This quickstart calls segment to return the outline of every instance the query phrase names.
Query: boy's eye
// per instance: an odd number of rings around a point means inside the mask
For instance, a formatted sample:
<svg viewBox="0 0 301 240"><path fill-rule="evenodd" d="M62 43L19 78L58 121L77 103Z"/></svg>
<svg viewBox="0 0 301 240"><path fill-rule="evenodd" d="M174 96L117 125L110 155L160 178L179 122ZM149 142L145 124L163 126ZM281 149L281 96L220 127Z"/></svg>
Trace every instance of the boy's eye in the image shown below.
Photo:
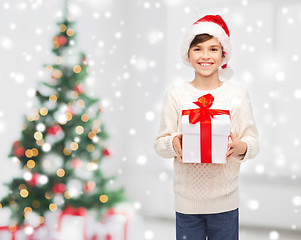
<svg viewBox="0 0 301 240"><path fill-rule="evenodd" d="M213 48L212 51L218 51L218 49L217 48Z"/></svg>
<svg viewBox="0 0 301 240"><path fill-rule="evenodd" d="M199 48L195 48L194 51L199 51L200 49Z"/></svg>

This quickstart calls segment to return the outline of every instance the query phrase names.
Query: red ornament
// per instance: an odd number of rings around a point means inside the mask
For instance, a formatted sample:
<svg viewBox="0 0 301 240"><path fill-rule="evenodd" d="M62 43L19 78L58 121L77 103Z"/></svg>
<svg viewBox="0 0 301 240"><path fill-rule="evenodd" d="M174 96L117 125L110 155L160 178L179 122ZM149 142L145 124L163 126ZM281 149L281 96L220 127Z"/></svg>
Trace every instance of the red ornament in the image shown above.
<svg viewBox="0 0 301 240"><path fill-rule="evenodd" d="M65 184L61 183L55 183L52 188L53 193L57 194L61 194L65 192L66 188Z"/></svg>
<svg viewBox="0 0 301 240"><path fill-rule="evenodd" d="M81 167L82 163L82 160L78 158L73 158L71 161L71 166L73 169L77 169L77 168Z"/></svg>
<svg viewBox="0 0 301 240"><path fill-rule="evenodd" d="M34 173L33 172L32 177L29 181L26 182L31 186L37 186L38 185L38 181L39 175L38 173Z"/></svg>
<svg viewBox="0 0 301 240"><path fill-rule="evenodd" d="M60 46L64 46L67 42L67 38L64 36L60 35L59 37L58 35L58 42Z"/></svg>
<svg viewBox="0 0 301 240"><path fill-rule="evenodd" d="M13 144L14 149L15 148L19 146L20 146L20 141L15 141Z"/></svg>
<svg viewBox="0 0 301 240"><path fill-rule="evenodd" d="M88 193L92 192L95 188L95 182L91 181L87 182L84 184L84 190L87 194Z"/></svg>
<svg viewBox="0 0 301 240"><path fill-rule="evenodd" d="M85 89L85 88L84 84L80 83L82 84L79 84L75 86L74 85L74 89L73 87L74 91L78 92L78 94L83 94Z"/></svg>
<svg viewBox="0 0 301 240"><path fill-rule="evenodd" d="M114 208L109 208L107 211L107 215L112 215L116 214L116 212Z"/></svg>
<svg viewBox="0 0 301 240"><path fill-rule="evenodd" d="M73 116L75 115L74 111L72 107L69 107L67 111L69 113Z"/></svg>
<svg viewBox="0 0 301 240"><path fill-rule="evenodd" d="M50 126L47 130L47 133L50 135L55 135L61 132L62 132L62 128L58 125L52 125L54 126Z"/></svg>
<svg viewBox="0 0 301 240"><path fill-rule="evenodd" d="M86 57L83 59L83 63L84 65L88 65L88 59Z"/></svg>
<svg viewBox="0 0 301 240"><path fill-rule="evenodd" d="M25 154L25 149L22 145L21 147L21 142L19 141L15 141L13 144L13 149L14 147L13 151L15 156L18 157L23 157Z"/></svg>
<svg viewBox="0 0 301 240"><path fill-rule="evenodd" d="M25 148L24 148L21 146L17 146L13 151L15 156L18 157L23 157L25 154Z"/></svg>
<svg viewBox="0 0 301 240"><path fill-rule="evenodd" d="M110 151L106 148L104 148L102 152L104 154L102 155L109 156L111 155Z"/></svg>

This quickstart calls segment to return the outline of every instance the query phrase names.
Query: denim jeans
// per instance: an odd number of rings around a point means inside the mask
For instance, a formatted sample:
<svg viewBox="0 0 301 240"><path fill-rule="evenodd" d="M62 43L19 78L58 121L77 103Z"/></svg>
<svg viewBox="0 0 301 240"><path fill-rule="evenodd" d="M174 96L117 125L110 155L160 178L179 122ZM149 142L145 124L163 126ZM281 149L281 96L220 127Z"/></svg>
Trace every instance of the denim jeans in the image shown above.
<svg viewBox="0 0 301 240"><path fill-rule="evenodd" d="M219 213L211 214L185 214L176 212L176 240L206 240L206 235L208 240L239 240L239 208L231 211Z"/></svg>

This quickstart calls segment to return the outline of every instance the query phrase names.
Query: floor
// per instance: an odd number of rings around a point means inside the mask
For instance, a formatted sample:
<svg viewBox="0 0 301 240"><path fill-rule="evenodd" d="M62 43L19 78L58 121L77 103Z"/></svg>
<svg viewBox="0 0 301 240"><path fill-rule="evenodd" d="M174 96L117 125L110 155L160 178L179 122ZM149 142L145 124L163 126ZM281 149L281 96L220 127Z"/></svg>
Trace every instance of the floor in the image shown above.
<svg viewBox="0 0 301 240"><path fill-rule="evenodd" d="M240 240L301 240L301 232L291 231L285 230L265 229L261 229L243 226L240 226ZM144 218L144 240L175 240L175 223L171 220L162 219Z"/></svg>

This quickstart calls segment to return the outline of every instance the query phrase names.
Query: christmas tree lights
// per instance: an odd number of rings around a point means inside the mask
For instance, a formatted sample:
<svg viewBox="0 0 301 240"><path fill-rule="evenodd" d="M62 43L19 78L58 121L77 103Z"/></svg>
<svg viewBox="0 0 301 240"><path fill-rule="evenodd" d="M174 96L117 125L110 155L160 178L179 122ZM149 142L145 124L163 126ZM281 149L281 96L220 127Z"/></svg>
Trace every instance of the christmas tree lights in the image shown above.
<svg viewBox="0 0 301 240"><path fill-rule="evenodd" d="M125 199L123 189L111 191L107 185L114 177L106 177L99 168L103 158L110 155L110 151L106 148L105 143L108 135L100 118L101 111L99 107L96 111L87 111L92 107L98 104L100 100L87 96L84 82L89 72L87 56L83 53L75 51L76 36L75 23L69 20L67 8L68 1L66 1L65 13L62 21L58 23L59 31L53 39L53 47L52 51L56 56L55 64L44 66L50 74L50 80L42 83L42 87L48 91L37 90L35 95L40 105L26 114L20 140L13 143L10 156L22 169L23 176L12 180L7 186L11 190L7 196L1 200L1 207L9 207L12 211L13 223L20 226L28 222L28 218L35 216L40 225L44 223L44 216L47 211L53 211L62 210L70 206L74 208L83 207L87 209L95 209L100 213L104 210ZM15 227L11 228L16 231Z"/></svg>

